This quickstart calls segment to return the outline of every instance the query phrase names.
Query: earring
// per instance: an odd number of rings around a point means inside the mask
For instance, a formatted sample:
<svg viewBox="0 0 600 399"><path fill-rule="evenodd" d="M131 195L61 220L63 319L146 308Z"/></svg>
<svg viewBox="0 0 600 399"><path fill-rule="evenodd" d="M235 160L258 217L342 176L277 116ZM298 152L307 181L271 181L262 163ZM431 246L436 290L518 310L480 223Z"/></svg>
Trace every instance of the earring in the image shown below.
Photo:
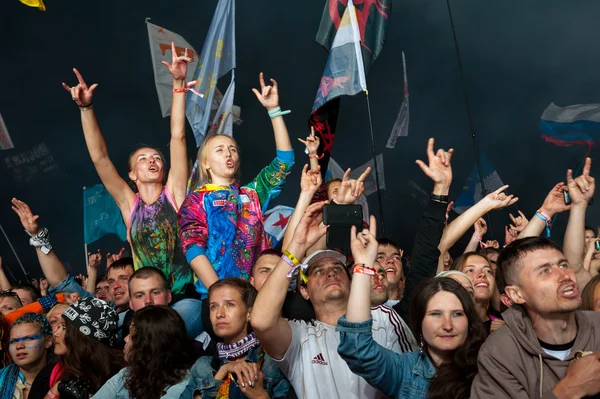
<svg viewBox="0 0 600 399"><path fill-rule="evenodd" d="M419 352L422 357L424 354L424 340L422 334L420 337L420 345L419 343L420 348Z"/></svg>

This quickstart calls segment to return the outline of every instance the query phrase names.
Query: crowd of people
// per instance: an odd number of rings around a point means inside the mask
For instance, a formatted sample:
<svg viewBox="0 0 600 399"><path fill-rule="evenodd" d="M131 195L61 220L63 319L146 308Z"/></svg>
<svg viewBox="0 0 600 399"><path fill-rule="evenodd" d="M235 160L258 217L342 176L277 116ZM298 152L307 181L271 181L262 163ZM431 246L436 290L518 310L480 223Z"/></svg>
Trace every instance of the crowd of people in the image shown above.
<svg viewBox="0 0 600 399"><path fill-rule="evenodd" d="M0 399L213 398L581 398L600 394L600 256L598 232L585 224L586 208L596 189L589 158L580 177L567 170L566 181L553 186L535 215L510 215L503 245L484 239L487 229L485 214L514 205L519 199L505 193L508 185L490 193L454 220L449 220L453 150L435 149L434 138L427 143L427 161L416 162L432 183L431 196L416 233L413 247L403 249L387 237L377 237L377 221L373 216L361 228L331 229L324 224L324 208L350 206L362 195L368 170L356 179L324 179L319 166L319 137L312 133L302 140L309 158L302 171L299 196L280 248L270 248L263 223L263 213L283 188L296 159L280 106L277 81L259 76L260 88L253 91L273 122L276 156L249 184L239 184L240 150L232 136L209 134L198 151L200 183L187 194L189 172L185 138L186 56L177 56L174 49L172 63L164 63L173 77L169 171L160 150L142 146L129 156L128 182L119 175L111 160L93 110L92 97L97 85L88 86L76 69L77 86L63 85L80 111L87 148L101 181L116 201L126 226L130 248L113 254L89 253L87 276L70 276L51 243L49 231L25 202L13 198L12 205L36 252L44 277L33 285L11 282L0 267ZM563 249L547 237L555 214L570 212ZM329 248L327 235L348 234L349 248ZM463 254L452 260L460 237L474 232ZM318 190L327 192L327 201L315 200ZM107 268L105 276L97 275L104 258ZM563 193L568 191L572 203L565 204Z"/></svg>

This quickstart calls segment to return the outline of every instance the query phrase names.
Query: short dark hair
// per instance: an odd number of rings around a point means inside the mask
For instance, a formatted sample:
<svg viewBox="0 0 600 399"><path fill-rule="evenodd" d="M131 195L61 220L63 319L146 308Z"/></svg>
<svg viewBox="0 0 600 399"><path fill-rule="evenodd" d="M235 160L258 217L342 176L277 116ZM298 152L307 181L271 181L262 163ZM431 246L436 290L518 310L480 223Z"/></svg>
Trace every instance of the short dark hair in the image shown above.
<svg viewBox="0 0 600 399"><path fill-rule="evenodd" d="M257 294L256 289L247 281L239 278L233 277L227 277L216 282L209 287L208 294L209 299L213 291L218 288L225 287L231 287L236 289L240 293L242 300L248 308L253 307Z"/></svg>
<svg viewBox="0 0 600 399"><path fill-rule="evenodd" d="M382 238L377 239L378 245L391 246L395 248L396 248L399 252L400 248L397 243L392 240L384 237Z"/></svg>
<svg viewBox="0 0 600 399"><path fill-rule="evenodd" d="M124 257L112 263L107 269L106 275L107 274L108 274L110 270L123 270L129 267L130 267L135 270L134 266L134 262L132 257Z"/></svg>
<svg viewBox="0 0 600 399"><path fill-rule="evenodd" d="M584 231L588 231L589 230L593 232L595 237L596 235L597 237L597 231L593 227L586 225L584 229Z"/></svg>
<svg viewBox="0 0 600 399"><path fill-rule="evenodd" d="M264 256L275 256L279 258L283 257L283 252L279 250L272 248L262 251L260 254L255 260L254 264L252 267L251 275L253 275L254 271L254 269L259 259Z"/></svg>
<svg viewBox="0 0 600 399"><path fill-rule="evenodd" d="M11 287L12 292L16 289L21 289L26 291L30 293L34 302L38 300L41 296L41 292L34 286L30 284L22 283L18 284L13 284Z"/></svg>
<svg viewBox="0 0 600 399"><path fill-rule="evenodd" d="M519 271L520 265L517 264L519 260L531 252L543 249L553 249L562 253L562 248L552 241L543 237L527 237L529 238L519 239L510 244L503 249L500 254L497 261L496 277L496 281L500 294L505 293L506 286L513 285L518 283L517 278Z"/></svg>
<svg viewBox="0 0 600 399"><path fill-rule="evenodd" d="M164 273L160 269L150 266L146 266L148 267L143 267L139 269L132 274L129 279L128 285L128 289L131 294L131 290L132 292L131 284L134 279L141 279L145 280L154 276L157 276L161 282L161 285L164 290L169 290L170 288L169 283Z"/></svg>

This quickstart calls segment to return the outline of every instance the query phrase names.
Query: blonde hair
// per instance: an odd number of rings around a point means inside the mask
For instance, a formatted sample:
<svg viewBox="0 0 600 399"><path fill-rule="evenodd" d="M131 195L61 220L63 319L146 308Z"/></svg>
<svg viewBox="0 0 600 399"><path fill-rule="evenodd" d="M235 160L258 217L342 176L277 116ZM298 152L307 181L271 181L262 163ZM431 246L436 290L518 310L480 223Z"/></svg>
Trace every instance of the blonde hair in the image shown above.
<svg viewBox="0 0 600 399"><path fill-rule="evenodd" d="M205 163L208 156L208 146L215 138L224 136L228 138L232 141L240 155L240 150L238 145L234 138L230 136L222 134L213 134L206 137L198 151L198 156L197 154L199 177L201 184L208 183L212 183L212 179L209 170L204 167L204 163ZM236 180L239 180L240 168L236 172Z"/></svg>

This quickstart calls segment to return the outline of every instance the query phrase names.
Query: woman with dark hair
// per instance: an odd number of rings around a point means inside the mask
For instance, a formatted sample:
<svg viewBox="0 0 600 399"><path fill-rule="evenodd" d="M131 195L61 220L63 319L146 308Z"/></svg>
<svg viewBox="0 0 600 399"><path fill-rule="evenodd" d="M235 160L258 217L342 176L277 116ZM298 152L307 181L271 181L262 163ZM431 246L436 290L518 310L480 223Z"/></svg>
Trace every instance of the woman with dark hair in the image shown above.
<svg viewBox="0 0 600 399"><path fill-rule="evenodd" d="M582 303L581 310L595 311L598 312L600 311L600 292L597 288L600 281L600 273L591 279L587 284L583 290L581 295L582 299Z"/></svg>
<svg viewBox="0 0 600 399"><path fill-rule="evenodd" d="M186 331L184 322L177 312L167 306L157 306L151 305L135 312L130 327L129 334L125 339L125 346L124 353L128 366L113 377L93 396L98 399L121 398L150 399L167 398L178 398L187 386L189 377L189 371L195 360L192 356L191 343Z"/></svg>
<svg viewBox="0 0 600 399"><path fill-rule="evenodd" d="M207 356L199 358L192 368L192 374L188 385L181 398L199 397L203 399L214 398L223 399L244 398L284 398L291 386L275 362L265 354L250 326L250 315L257 293L254 287L247 281L230 277L218 281L211 285L208 292L211 323L216 335L223 339L223 343L217 344L218 352L215 356Z"/></svg>
<svg viewBox="0 0 600 399"><path fill-rule="evenodd" d="M365 229L357 237L356 228L352 228L353 236L351 244L352 253L356 262L346 315L339 319L337 329L341 332L338 351L351 370L390 398L464 398L469 397L471 383L477 372L477 354L487 335L468 292L457 282L449 278L434 278L424 281L416 290L410 303L409 324L415 337L419 339L421 348L419 352L396 353L381 346L373 340L370 302L371 278L377 278L373 265L376 259L378 245L375 236L376 231L375 220L371 218L370 231Z"/></svg>
<svg viewBox="0 0 600 399"><path fill-rule="evenodd" d="M192 60L186 56L178 56L172 43L172 64L163 62L173 77L173 96L171 114L171 130L170 151L171 167L167 175L167 168L164 157L158 150L147 146L139 148L130 155L128 163L129 169L128 176L137 190L137 195L119 174L109 157L108 150L93 109L92 102L93 93L98 84L88 86L78 71L74 69L79 84L73 87L63 84L80 110L82 125L88 150L100 179L119 207L124 222L128 231L128 240L131 245L135 269L148 265L159 267L172 283L172 291L176 300L195 295L195 290L192 271L185 261L179 238L177 219L177 213L186 196L189 171L185 135L185 108L187 63Z"/></svg>
<svg viewBox="0 0 600 399"><path fill-rule="evenodd" d="M99 389L105 382L120 370L123 364L121 352L109 347L114 343L118 319L115 311L105 302L96 298L85 298L72 305L63 312L61 322L53 327L54 353L61 358L55 365L51 365L52 369L45 399L67 398L87 399ZM37 379L32 386L32 390L39 391L40 387L36 387Z"/></svg>
<svg viewBox="0 0 600 399"><path fill-rule="evenodd" d="M462 272L472 280L475 288L475 296L474 294L475 305L480 318L483 322L487 331L490 333L496 330L504 324L500 312L495 309L491 303L493 297L497 290L495 274L489 260L484 256L475 252L466 252L455 260L449 270L456 270Z"/></svg>

